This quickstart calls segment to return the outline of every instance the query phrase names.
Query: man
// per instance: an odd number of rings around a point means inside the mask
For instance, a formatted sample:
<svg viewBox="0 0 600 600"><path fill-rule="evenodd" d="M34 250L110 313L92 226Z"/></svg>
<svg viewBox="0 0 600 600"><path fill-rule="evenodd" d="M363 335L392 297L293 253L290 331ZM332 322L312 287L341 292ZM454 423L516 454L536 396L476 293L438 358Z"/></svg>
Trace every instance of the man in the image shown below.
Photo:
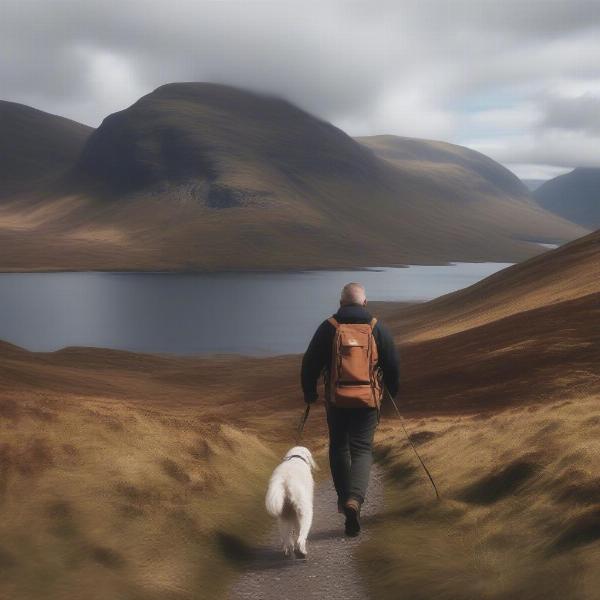
<svg viewBox="0 0 600 600"><path fill-rule="evenodd" d="M379 419L379 398L371 405L360 406L350 403L344 407L342 402L335 403L335 396L330 385L326 385L326 404L329 433L329 459L333 481L338 497L338 511L346 516L345 530L347 535L354 536L360 532L360 509L365 499L372 462L372 445L374 433ZM315 333L302 360L301 382L306 403L313 403L318 399L317 382L323 371L327 383L332 381L332 359L340 352L337 332L342 324L363 324L361 331L367 331L376 342L376 368L390 394L395 398L399 385L399 371L397 351L389 331L376 321L366 309L367 302L365 289L360 283L348 283L342 290L339 309L332 319L324 320ZM350 344L358 342L350 338ZM369 384L362 383L363 388Z"/></svg>

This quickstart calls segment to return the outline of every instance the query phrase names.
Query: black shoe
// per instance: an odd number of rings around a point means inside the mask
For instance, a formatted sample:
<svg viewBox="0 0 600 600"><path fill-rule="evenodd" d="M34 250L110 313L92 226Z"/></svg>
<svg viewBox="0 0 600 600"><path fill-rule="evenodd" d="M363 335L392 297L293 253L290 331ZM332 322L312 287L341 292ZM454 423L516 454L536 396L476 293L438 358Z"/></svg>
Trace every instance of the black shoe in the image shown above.
<svg viewBox="0 0 600 600"><path fill-rule="evenodd" d="M345 534L351 537L355 537L359 535L361 527L360 526L360 503L355 499L351 497L344 505L344 513L346 518L345 523Z"/></svg>

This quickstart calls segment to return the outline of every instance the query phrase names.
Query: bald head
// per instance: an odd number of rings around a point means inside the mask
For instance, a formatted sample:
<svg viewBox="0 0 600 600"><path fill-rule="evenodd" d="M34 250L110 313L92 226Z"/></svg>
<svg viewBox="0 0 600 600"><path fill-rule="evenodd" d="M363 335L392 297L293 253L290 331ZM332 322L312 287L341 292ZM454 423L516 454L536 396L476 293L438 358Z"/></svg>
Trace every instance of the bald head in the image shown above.
<svg viewBox="0 0 600 600"><path fill-rule="evenodd" d="M366 305L366 293L363 285L352 281L344 286L341 293L340 304L342 306L354 304L362 305Z"/></svg>

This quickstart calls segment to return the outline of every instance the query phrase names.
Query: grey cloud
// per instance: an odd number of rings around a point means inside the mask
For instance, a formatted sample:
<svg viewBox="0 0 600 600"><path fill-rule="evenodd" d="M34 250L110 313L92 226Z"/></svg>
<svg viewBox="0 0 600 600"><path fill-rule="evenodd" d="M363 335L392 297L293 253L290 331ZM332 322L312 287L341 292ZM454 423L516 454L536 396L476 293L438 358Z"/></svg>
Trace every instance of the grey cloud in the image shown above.
<svg viewBox="0 0 600 600"><path fill-rule="evenodd" d="M471 146L480 151L503 163L509 164L532 164L549 165L566 169L576 166L600 166L598 159L598 149L600 145L600 136L592 136L567 130L545 130L526 135L510 137L499 142L474 141Z"/></svg>
<svg viewBox="0 0 600 600"><path fill-rule="evenodd" d="M2 21L2 37L12 45L11 60L0 65L0 76L14 96L29 94L31 84L44 89L50 98L62 96L64 89L84 97L87 92L83 83L85 66L64 60L64 55L83 47L109 50L133 61L141 87L148 91L163 83L178 80L215 80L284 95L311 110L326 116L359 108L368 104L381 88L384 78L377 68L379 50L369 31L361 34L362 43L356 44L354 28L344 26L343 14L326 6L309 10L300 3L246 4L212 2L77 2L57 0L53 2L26 3L24 10L13 3ZM97 121L100 115L90 115L90 121Z"/></svg>
<svg viewBox="0 0 600 600"><path fill-rule="evenodd" d="M600 97L588 94L573 98L550 98L545 103L545 115L540 125L543 128L551 128L580 131L592 134L600 135Z"/></svg>
<svg viewBox="0 0 600 600"><path fill-rule="evenodd" d="M546 118L524 134L542 136L546 129L598 132L597 113L588 101L575 104L554 97L551 87L561 80L600 81L600 4L595 0L493 1L459 0L454 2L438 1L321 2L287 1L207 2L192 0L4 0L0 9L0 70L1 96L97 125L106 114L120 109L161 84L173 81L214 81L277 94L328 120L353 127L349 133L407 133L458 141L469 138L472 132L460 130L460 112L494 102L501 108L526 100L537 102ZM549 158L530 144L524 158L532 164Z"/></svg>

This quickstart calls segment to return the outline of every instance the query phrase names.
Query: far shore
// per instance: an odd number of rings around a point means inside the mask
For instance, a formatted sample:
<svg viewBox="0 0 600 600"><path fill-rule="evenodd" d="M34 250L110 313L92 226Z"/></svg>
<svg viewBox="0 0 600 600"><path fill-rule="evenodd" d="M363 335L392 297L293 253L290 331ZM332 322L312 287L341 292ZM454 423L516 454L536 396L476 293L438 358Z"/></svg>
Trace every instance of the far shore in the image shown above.
<svg viewBox="0 0 600 600"><path fill-rule="evenodd" d="M8 347L35 355L47 355L59 353L78 352L99 352L114 353L114 356L129 356L143 357L143 356L177 360L198 360L225 359L229 360L290 358L299 357L303 353L260 353L252 354L229 352L177 353L162 352L140 351L100 346L66 346L50 351L34 351L6 340L0 339L0 351L3 347ZM424 302L380 301L373 301L368 304L369 311L380 320L384 321L388 317L397 317L401 315L403 310L417 305L424 304Z"/></svg>

